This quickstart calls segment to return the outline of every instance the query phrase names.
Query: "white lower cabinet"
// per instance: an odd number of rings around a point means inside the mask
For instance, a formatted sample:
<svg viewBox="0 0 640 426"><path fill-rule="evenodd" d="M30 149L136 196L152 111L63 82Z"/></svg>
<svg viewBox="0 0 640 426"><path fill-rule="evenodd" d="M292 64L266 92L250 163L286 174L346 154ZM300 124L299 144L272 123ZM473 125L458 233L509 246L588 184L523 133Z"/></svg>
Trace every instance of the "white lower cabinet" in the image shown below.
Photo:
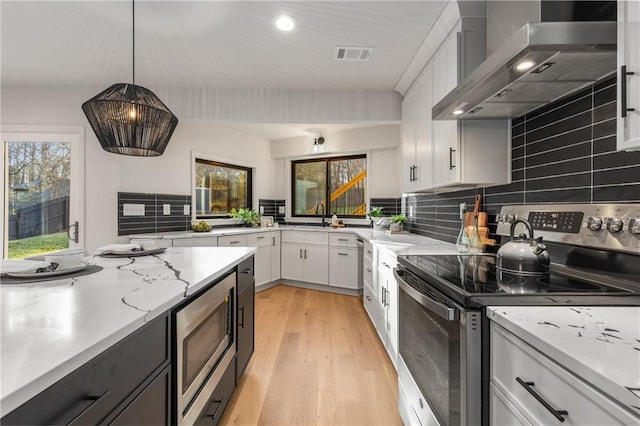
<svg viewBox="0 0 640 426"><path fill-rule="evenodd" d="M638 424L638 419L627 412L623 407L552 359L499 325L491 322L491 371L490 412L491 424L524 424L549 425L562 423L568 425L623 425Z"/></svg>
<svg viewBox="0 0 640 426"><path fill-rule="evenodd" d="M360 266L357 237L353 234L336 233L329 235L329 285L354 290L358 290L360 287L359 278L360 272Z"/></svg>
<svg viewBox="0 0 640 426"><path fill-rule="evenodd" d="M393 274L393 270L397 264L396 254L390 251L381 249L378 253L378 259L377 274L379 294L378 298L381 311L380 325L378 331L381 337L394 366L397 366L398 350L398 286Z"/></svg>
<svg viewBox="0 0 640 426"><path fill-rule="evenodd" d="M226 236L222 236L218 237L218 246L223 247L248 247L248 240L247 235L228 235Z"/></svg>
<svg viewBox="0 0 640 426"><path fill-rule="evenodd" d="M327 232L282 231L281 258L281 278L318 284L328 285L329 277L328 271L329 267L328 238Z"/></svg>

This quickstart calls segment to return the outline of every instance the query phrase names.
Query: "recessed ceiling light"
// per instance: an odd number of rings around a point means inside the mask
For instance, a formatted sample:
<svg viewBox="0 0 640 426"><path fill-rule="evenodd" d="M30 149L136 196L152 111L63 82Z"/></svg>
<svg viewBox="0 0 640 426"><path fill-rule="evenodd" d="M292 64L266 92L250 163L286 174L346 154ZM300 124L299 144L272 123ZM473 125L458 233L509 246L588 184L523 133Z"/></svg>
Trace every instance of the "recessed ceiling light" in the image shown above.
<svg viewBox="0 0 640 426"><path fill-rule="evenodd" d="M285 32L289 32L295 29L297 25L297 21L295 17L288 15L279 15L274 18L272 22L274 27L281 31Z"/></svg>
<svg viewBox="0 0 640 426"><path fill-rule="evenodd" d="M454 116L455 115L460 115L464 113L465 112L461 109L457 109L452 112Z"/></svg>
<svg viewBox="0 0 640 426"><path fill-rule="evenodd" d="M515 69L519 71L523 71L527 70L531 68L535 65L535 62L527 60L527 61L520 62L520 63L516 65Z"/></svg>

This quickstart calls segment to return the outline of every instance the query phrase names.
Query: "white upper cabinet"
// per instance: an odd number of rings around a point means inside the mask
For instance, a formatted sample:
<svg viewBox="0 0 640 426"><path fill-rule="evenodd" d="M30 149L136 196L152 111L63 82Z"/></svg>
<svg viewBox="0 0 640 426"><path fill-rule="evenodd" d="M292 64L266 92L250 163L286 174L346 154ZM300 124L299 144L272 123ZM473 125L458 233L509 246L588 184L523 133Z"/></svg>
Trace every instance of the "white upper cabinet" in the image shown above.
<svg viewBox="0 0 640 426"><path fill-rule="evenodd" d="M618 51L617 62L618 66L617 103L617 150L623 150L640 149L640 2L634 1L618 1Z"/></svg>
<svg viewBox="0 0 640 426"><path fill-rule="evenodd" d="M446 19L436 22L433 33L442 35L438 40L426 40L439 45L425 68L405 95L402 120L403 138L403 192L413 192L460 185L502 184L509 182L509 143L508 120L468 120L464 121L448 120L432 120L432 107L457 86L458 82L482 60L477 51L484 50L485 29L478 27L478 20L456 20Z"/></svg>
<svg viewBox="0 0 640 426"><path fill-rule="evenodd" d="M405 193L418 191L432 186L432 171L431 122L430 117L432 105L432 77L431 70L427 69L416 80L405 96L402 107L403 118L402 123L402 186Z"/></svg>

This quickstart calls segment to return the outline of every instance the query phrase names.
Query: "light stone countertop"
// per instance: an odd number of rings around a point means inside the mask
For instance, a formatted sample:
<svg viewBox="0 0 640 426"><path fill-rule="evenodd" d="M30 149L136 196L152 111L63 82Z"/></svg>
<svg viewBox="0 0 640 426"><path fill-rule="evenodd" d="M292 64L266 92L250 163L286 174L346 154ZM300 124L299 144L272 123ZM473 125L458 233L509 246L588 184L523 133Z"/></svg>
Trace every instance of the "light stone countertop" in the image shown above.
<svg viewBox="0 0 640 426"><path fill-rule="evenodd" d="M116 258L90 257L88 263L104 267L102 271L89 275L28 284L0 285L0 414L5 415L78 368L154 318L169 310L187 297L223 275L255 252L255 248L206 248L170 248L164 253L142 257Z"/></svg>
<svg viewBox="0 0 640 426"><path fill-rule="evenodd" d="M487 312L488 318L497 323L586 381L623 405L640 417L640 307L617 307L538 306L534 307L488 307Z"/></svg>
<svg viewBox="0 0 640 426"><path fill-rule="evenodd" d="M334 229L330 227L291 225L280 225L276 227L246 227L214 228L208 232L179 231L163 233L139 234L129 235L130 239L177 239L246 234L281 231L327 232L332 233L347 233L354 234L380 248L392 251L397 255L408 254L457 254L456 248L454 244L410 233L398 233L390 234L385 231L375 231L371 228L359 227L347 227Z"/></svg>

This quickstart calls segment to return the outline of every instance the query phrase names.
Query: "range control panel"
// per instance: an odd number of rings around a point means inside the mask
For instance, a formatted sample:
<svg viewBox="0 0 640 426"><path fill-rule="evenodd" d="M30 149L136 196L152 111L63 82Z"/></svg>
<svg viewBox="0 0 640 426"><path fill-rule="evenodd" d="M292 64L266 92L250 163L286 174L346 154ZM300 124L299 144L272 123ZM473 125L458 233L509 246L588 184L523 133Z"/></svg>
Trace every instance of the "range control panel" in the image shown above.
<svg viewBox="0 0 640 426"><path fill-rule="evenodd" d="M524 205L504 206L497 218L497 235L510 236L511 224L517 219L525 219L530 223L534 231L534 237L542 236L544 240L625 252L640 254L640 204L569 204L565 205ZM519 222L514 230L514 234L527 233L525 225Z"/></svg>

